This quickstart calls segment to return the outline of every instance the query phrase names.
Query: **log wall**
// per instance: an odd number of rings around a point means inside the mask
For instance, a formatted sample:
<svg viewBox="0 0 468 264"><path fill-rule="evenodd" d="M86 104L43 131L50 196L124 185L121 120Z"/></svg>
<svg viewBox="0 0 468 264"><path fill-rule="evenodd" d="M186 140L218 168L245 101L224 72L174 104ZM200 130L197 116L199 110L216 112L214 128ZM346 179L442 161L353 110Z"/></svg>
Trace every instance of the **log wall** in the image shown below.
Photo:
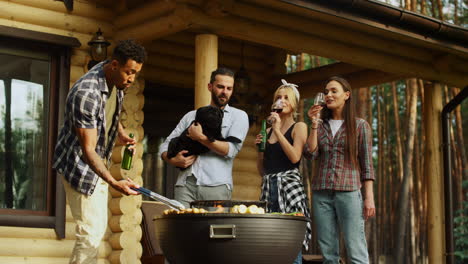
<svg viewBox="0 0 468 264"><path fill-rule="evenodd" d="M111 22L112 11L102 8L97 8L95 3L84 1L74 1L74 12L68 13L65 8L63 2L46 0L0 0L0 25L48 33L78 38L82 45L72 51L70 87L86 70L85 66L89 60L88 42L100 26L106 38L111 38L114 33L114 27ZM54 229L13 227L0 226L0 263L17 264L67 264L74 245L75 235L75 224L67 204L66 217L66 232L65 239L57 240ZM118 243L114 232L109 228L100 246L98 264L123 263L114 261L120 252L114 249ZM133 221L142 222L136 211ZM128 224L123 222L121 230L128 229ZM133 259L131 263L139 263ZM137 231L136 238L140 236ZM110 222L115 218L110 217ZM138 252L138 247L134 250Z"/></svg>
<svg viewBox="0 0 468 264"><path fill-rule="evenodd" d="M72 51L70 78L70 87L87 71L86 66L90 59L87 43L99 27L109 41L113 42L112 38L120 27L112 19L114 15L113 11L96 5L91 1L74 1L74 12L67 12L62 2L47 0L0 0L0 25L78 38L82 45ZM54 229L11 227L0 227L0 263L45 264L67 263L74 244L75 224L67 204L66 217L66 236L64 240L57 240ZM139 263L143 248L139 242L142 235L140 224L142 220L141 205L141 196L130 197L124 196L110 188L109 193L109 223L106 235L100 246L99 264L110 263ZM193 93L194 81L194 58L195 54L194 33L180 32L146 43L145 46L149 52L149 61L145 64L142 76L151 82L178 88L183 93ZM253 143L257 128L252 127L241 151L235 160L233 173L234 185L233 199L252 200L258 199L260 191L260 180L255 167L256 152ZM155 113L159 112L158 106L152 105L151 112L143 112L144 102L155 98L143 94L145 83L141 78L126 94L121 121L128 132L133 132L141 143L144 136L143 124L145 115L150 118L150 123L157 124L159 120L154 120ZM245 43L244 54L244 64L252 78L252 86L269 101L271 96L269 78L272 74L271 49L263 46ZM143 147L140 142L137 146L137 156L130 171L121 171L120 164L124 146L116 146L112 156L111 172L116 179L130 178L143 185L141 174L143 169L142 155ZM219 37L219 65L227 66L236 71L241 65L241 41ZM177 100L172 101L163 99L165 103L177 104ZM149 131L158 128L149 125ZM175 119L169 115L161 118Z"/></svg>
<svg viewBox="0 0 468 264"><path fill-rule="evenodd" d="M109 207L111 216L109 222L109 226L111 233L108 240L112 250L109 258L110 264L136 264L141 263L140 259L142 255L142 246L140 242L142 235L142 230L140 225L142 220L141 206L142 200L142 196L124 196L120 193L110 188ZM120 120L127 133L133 133L137 141L136 152L133 158L131 170L125 170L121 169L121 163L123 152L126 146L118 145L114 148L111 160L112 162L110 170L113 176L118 180L130 178L138 184L143 185L142 173L143 169L143 163L142 159L143 149L142 141L144 137L144 131L142 126L144 119L144 115L142 111L144 103L143 91L145 86L145 81L139 77L132 86L125 90L122 115Z"/></svg>

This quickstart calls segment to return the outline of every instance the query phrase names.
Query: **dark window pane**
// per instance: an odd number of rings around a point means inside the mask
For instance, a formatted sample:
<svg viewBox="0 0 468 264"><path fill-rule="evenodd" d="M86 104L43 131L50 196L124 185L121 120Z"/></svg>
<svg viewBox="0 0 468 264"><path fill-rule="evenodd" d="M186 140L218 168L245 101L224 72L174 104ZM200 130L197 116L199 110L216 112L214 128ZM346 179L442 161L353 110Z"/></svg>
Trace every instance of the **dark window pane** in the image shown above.
<svg viewBox="0 0 468 264"><path fill-rule="evenodd" d="M0 61L5 62L1 68L5 67L6 71L0 71L0 180L5 183L0 185L0 208L40 211L47 211L47 172L46 168L47 160L47 138L48 118L49 75L50 65L47 54L38 54L21 56L21 51L17 51L13 55L0 53Z"/></svg>

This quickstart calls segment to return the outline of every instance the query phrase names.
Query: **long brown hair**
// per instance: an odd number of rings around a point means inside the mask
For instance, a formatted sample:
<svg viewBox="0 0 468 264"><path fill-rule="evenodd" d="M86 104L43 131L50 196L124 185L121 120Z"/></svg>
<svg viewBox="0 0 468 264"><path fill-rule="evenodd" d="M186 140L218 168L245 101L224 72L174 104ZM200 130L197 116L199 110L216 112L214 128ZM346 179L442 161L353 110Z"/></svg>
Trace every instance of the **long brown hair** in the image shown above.
<svg viewBox="0 0 468 264"><path fill-rule="evenodd" d="M359 168L357 160L357 143L356 120L356 114L355 110L354 101L352 97L351 87L348 81L341 77L337 76L333 76L326 81L325 86L330 82L333 81L340 83L343 88L344 92L350 91L349 98L345 101L345 105L343 111L344 120L346 137L345 152L345 160L350 161L354 168ZM332 115L332 111L324 106L321 115L324 120L329 120Z"/></svg>

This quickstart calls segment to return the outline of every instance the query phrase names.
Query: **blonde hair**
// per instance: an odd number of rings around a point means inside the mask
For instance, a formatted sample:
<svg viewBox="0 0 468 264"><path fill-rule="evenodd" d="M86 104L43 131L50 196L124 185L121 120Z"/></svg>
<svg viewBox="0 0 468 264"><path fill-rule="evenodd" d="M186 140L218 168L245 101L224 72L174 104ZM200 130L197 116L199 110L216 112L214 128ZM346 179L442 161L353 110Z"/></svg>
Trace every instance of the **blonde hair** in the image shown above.
<svg viewBox="0 0 468 264"><path fill-rule="evenodd" d="M283 84L277 88L274 94L273 98L273 102L274 104L277 99L278 93L283 89L286 93L287 97L292 109L294 119L297 115L297 112L299 104L300 96L295 84L289 83L282 79L283 80L281 80Z"/></svg>

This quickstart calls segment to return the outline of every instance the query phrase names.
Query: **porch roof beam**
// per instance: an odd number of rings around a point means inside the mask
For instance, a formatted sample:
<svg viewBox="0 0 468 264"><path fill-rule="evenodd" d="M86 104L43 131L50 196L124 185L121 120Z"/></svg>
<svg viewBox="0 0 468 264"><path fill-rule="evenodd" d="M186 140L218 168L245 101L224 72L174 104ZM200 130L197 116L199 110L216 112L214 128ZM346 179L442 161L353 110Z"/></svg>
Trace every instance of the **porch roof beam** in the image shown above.
<svg viewBox="0 0 468 264"><path fill-rule="evenodd" d="M291 83L297 84L301 93L301 97L306 98L313 97L318 92L324 90L324 83L329 77L338 75L345 78L353 88L361 88L388 82L404 78L404 76L361 67L346 63L340 62L308 70L276 76L274 83L279 83L279 79L285 79Z"/></svg>
<svg viewBox="0 0 468 264"><path fill-rule="evenodd" d="M126 27L133 26L143 23L148 20L160 17L168 14L172 12L177 6L174 0L158 0L156 1L152 1L130 11L117 17L115 20L115 25L117 29L121 29Z"/></svg>
<svg viewBox="0 0 468 264"><path fill-rule="evenodd" d="M390 73L401 75L418 77L429 80L438 80L453 85L461 87L468 83L468 75L455 71L441 71L437 70L430 64L408 58L406 58L367 48L361 47L351 44L323 38L268 24L232 16L220 18L214 18L207 15L201 11L195 8L191 8L193 22L190 27L208 30L221 35L237 38L285 49L306 52L310 54L319 55L324 57L333 58L346 62L350 62L368 68L381 70Z"/></svg>
<svg viewBox="0 0 468 264"><path fill-rule="evenodd" d="M133 25L119 29L115 35L117 39L130 38L134 38L146 43L158 38L182 31L188 28L190 24L191 20L191 10L184 5L180 5L172 11L165 15L148 20L144 22Z"/></svg>

